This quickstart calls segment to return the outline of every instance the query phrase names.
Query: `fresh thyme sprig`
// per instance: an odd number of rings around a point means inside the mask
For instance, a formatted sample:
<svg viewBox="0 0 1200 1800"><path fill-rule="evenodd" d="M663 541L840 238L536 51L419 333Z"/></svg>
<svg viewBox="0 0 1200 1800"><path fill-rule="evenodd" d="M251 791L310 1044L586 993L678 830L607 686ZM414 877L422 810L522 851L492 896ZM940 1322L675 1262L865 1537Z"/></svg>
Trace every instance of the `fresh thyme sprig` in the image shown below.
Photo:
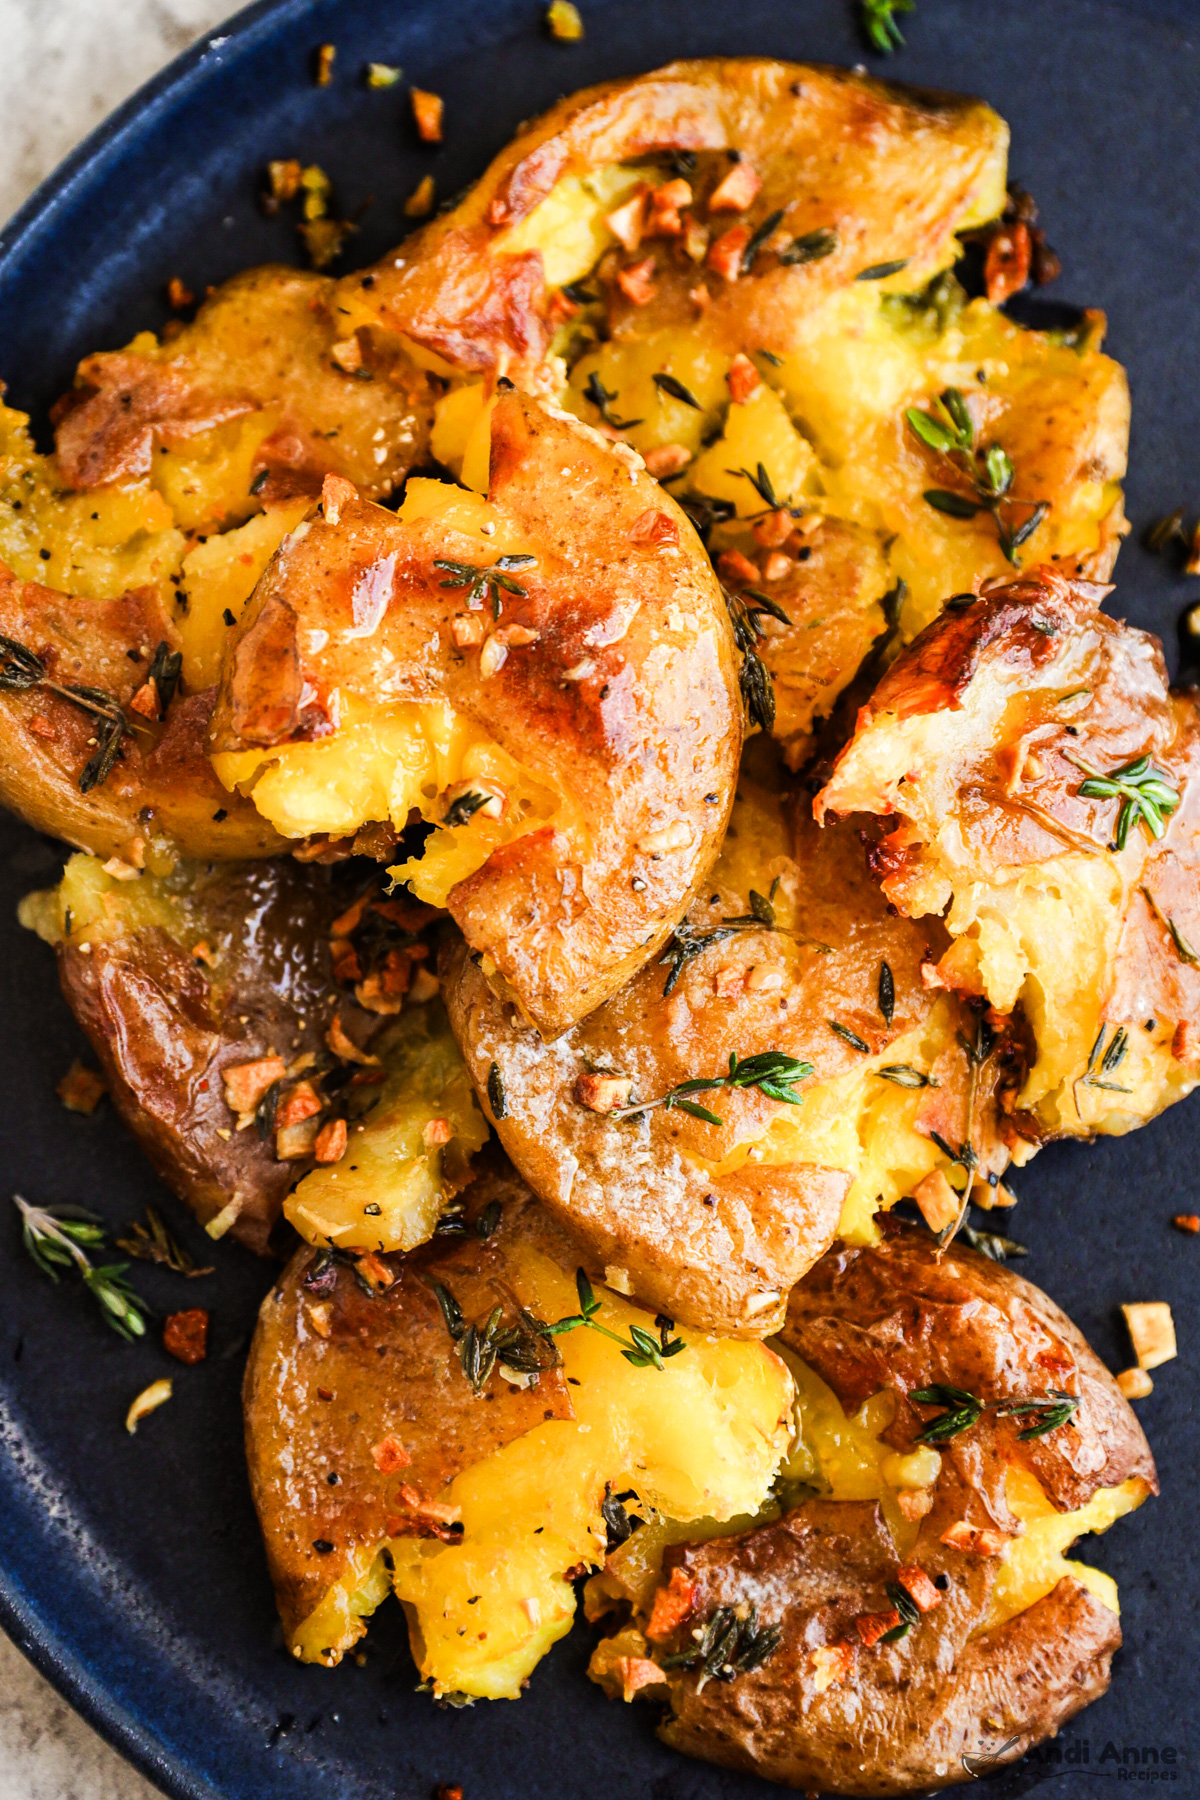
<svg viewBox="0 0 1200 1800"><path fill-rule="evenodd" d="M1018 1441L1029 1441L1046 1435L1070 1421L1081 1404L1080 1397L1052 1389L1047 1395L1036 1395L986 1403L968 1391L947 1384L936 1383L910 1393L909 1398L923 1405L939 1406L945 1409L916 1437L918 1442L929 1444L943 1443L976 1425L986 1411L999 1418L1014 1416L1037 1415L1033 1424L1018 1433Z"/></svg>
<svg viewBox="0 0 1200 1800"><path fill-rule="evenodd" d="M695 1078L676 1085L668 1093L653 1100L616 1109L606 1116L615 1122L660 1108L681 1111L704 1122L720 1127L725 1121L691 1099L692 1094L723 1089L744 1089L755 1087L768 1098L781 1103L802 1104L803 1096L794 1091L794 1084L813 1074L813 1065L779 1051L765 1051L741 1060L734 1053L730 1053L728 1074L712 1078Z"/></svg>
<svg viewBox="0 0 1200 1800"><path fill-rule="evenodd" d="M1025 1256L1029 1253L1027 1247L1003 1235L979 1230L964 1223L961 1235L972 1249L998 1263L1004 1263L1011 1257Z"/></svg>
<svg viewBox="0 0 1200 1800"><path fill-rule="evenodd" d="M511 572L537 567L538 558L528 554L506 554L489 567L484 568L447 559L434 559L433 567L449 573L450 578L440 581L439 586L444 589L467 588L467 605L472 611L482 607L490 592L494 617L499 618L502 604L501 590L520 597L526 597L527 589L511 579Z"/></svg>
<svg viewBox="0 0 1200 1800"><path fill-rule="evenodd" d="M478 1397L497 1365L514 1375L535 1377L560 1365L562 1359L553 1339L582 1326L597 1332L619 1345L625 1359L637 1368L664 1368L664 1361L686 1349L686 1342L672 1335L673 1321L660 1315L655 1321L660 1333L658 1340L642 1326L631 1324L628 1339L596 1321L601 1304L584 1269L575 1272L580 1311L549 1324L518 1304L513 1322L504 1323L504 1306L498 1303L481 1325L466 1322L459 1301L445 1284L436 1281L431 1284L451 1340L458 1346L460 1367Z"/></svg>
<svg viewBox="0 0 1200 1800"><path fill-rule="evenodd" d="M758 1627L756 1608L752 1603L745 1618L739 1617L736 1608L728 1605L718 1608L708 1621L699 1640L690 1649L663 1659L660 1666L666 1669L701 1669L699 1688L711 1679L728 1682L761 1666L777 1649L782 1639L782 1625Z"/></svg>
<svg viewBox="0 0 1200 1800"><path fill-rule="evenodd" d="M659 1314L655 1321L660 1333L658 1341L643 1327L631 1323L628 1340L597 1322L595 1316L602 1304L596 1297L590 1281L584 1269L577 1268L576 1282L580 1311L543 1327L545 1334L551 1338L579 1327L589 1328L607 1337L621 1347L623 1357L635 1367L644 1368L652 1366L660 1370L664 1367L664 1359L672 1357L687 1347L682 1339L671 1337L675 1322Z"/></svg>
<svg viewBox="0 0 1200 1800"><path fill-rule="evenodd" d="M1016 471L1010 457L1000 445L976 446L974 423L961 390L948 386L936 400L937 413L909 407L905 413L907 424L919 441L951 462L972 484L973 498L952 490L930 489L923 494L927 503L945 515L966 520L985 510L994 518L1002 551L1012 566L1019 566L1016 552L1032 535L1049 511L1049 502L1020 499L1011 493ZM1030 507L1028 515L1017 527L1010 523L1009 508Z"/></svg>
<svg viewBox="0 0 1200 1800"><path fill-rule="evenodd" d="M451 802L441 820L442 827L448 828L467 824L477 811L487 804L489 796L477 790L468 790Z"/></svg>
<svg viewBox="0 0 1200 1800"><path fill-rule="evenodd" d="M862 22L865 33L872 47L884 55L889 55L904 44L905 40L896 21L896 14L907 14L915 11L915 0L862 0Z"/></svg>
<svg viewBox="0 0 1200 1800"><path fill-rule="evenodd" d="M1165 913L1147 886L1142 884L1141 892L1152 911L1168 931L1179 959L1185 963L1194 965L1200 962L1200 956L1180 930L1173 916Z"/></svg>
<svg viewBox="0 0 1200 1800"><path fill-rule="evenodd" d="M1180 794L1170 786L1164 773L1153 766L1149 753L1135 758L1106 775L1073 757L1067 759L1088 776L1077 791L1084 798L1119 799L1121 804L1113 839L1117 851L1124 850L1132 824L1140 820L1151 838L1159 841L1165 834L1164 814L1169 816L1180 806Z"/></svg>
<svg viewBox="0 0 1200 1800"><path fill-rule="evenodd" d="M60 1270L74 1267L100 1307L106 1323L127 1341L145 1335L148 1307L122 1278L128 1263L93 1265L87 1251L103 1249L106 1236L104 1225L96 1216L80 1208L37 1208L15 1194L13 1200L21 1215L23 1244L38 1268L57 1283Z"/></svg>
<svg viewBox="0 0 1200 1800"><path fill-rule="evenodd" d="M776 708L772 678L758 654L757 643L766 635L760 619L766 614L789 626L790 617L778 603L754 589L736 594L723 586L722 590L731 621L735 643L742 656L739 684L748 718L768 733L774 726Z"/></svg>
<svg viewBox="0 0 1200 1800"><path fill-rule="evenodd" d="M750 482L768 509L772 511L778 510L781 504L779 500L772 480L764 464L760 460L757 464L754 474L743 467L725 470L727 474L743 478Z"/></svg>
<svg viewBox="0 0 1200 1800"><path fill-rule="evenodd" d="M1132 1090L1107 1078L1119 1068L1128 1052L1128 1031L1123 1027L1116 1027L1106 1049L1101 1053L1107 1028L1103 1023L1091 1048L1085 1071L1075 1084L1127 1094Z"/></svg>
<svg viewBox="0 0 1200 1800"><path fill-rule="evenodd" d="M0 634L0 691L21 692L40 687L67 700L96 719L96 748L78 779L79 791L86 793L103 784L115 764L124 736L132 728L128 716L115 696L102 690L79 684L61 684L51 679L45 661L26 647L4 634ZM158 666L159 656L167 650L165 643L159 646L153 667Z"/></svg>
<svg viewBox="0 0 1200 1800"><path fill-rule="evenodd" d="M676 928L659 959L659 966L669 967L669 971L663 991L664 997L670 996L686 964L715 945L743 932L761 930L779 930L771 898L751 890L749 896L750 913L743 915L723 918L719 924L707 929L693 926L686 916ZM777 879L772 885L772 897L778 885Z"/></svg>
<svg viewBox="0 0 1200 1800"><path fill-rule="evenodd" d="M186 1277L198 1277L213 1273L213 1266L198 1268L189 1252L183 1247L169 1230L155 1206L148 1202L145 1207L146 1225L137 1220L126 1227L125 1236L114 1240L116 1247L136 1259L158 1264Z"/></svg>
<svg viewBox="0 0 1200 1800"><path fill-rule="evenodd" d="M614 430L629 430L643 422L641 418L624 420L616 418L611 411L611 403L618 398L617 391L606 390L597 372L593 369L584 388L585 397L596 407L605 423Z"/></svg>

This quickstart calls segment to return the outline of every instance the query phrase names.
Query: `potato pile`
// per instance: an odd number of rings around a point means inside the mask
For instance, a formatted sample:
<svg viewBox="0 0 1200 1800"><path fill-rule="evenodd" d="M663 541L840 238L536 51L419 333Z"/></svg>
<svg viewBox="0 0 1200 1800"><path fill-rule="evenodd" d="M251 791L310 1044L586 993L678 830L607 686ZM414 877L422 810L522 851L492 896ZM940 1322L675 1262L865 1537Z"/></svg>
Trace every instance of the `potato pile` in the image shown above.
<svg viewBox="0 0 1200 1800"><path fill-rule="evenodd" d="M244 1383L248 1466L289 1650L333 1668L391 1590L404 1606L422 1686L452 1703L516 1697L578 1610L600 1629L590 1673L609 1695L659 1704L666 1743L810 1792L922 1792L1018 1757L1104 1689L1120 1634L1115 1584L1065 1553L1157 1491L1153 1460L1127 1399L1050 1299L964 1244L970 1208L1011 1205L1003 1178L1052 1138L1124 1133L1190 1092L1200 1077L1200 744L1194 697L1171 692L1158 644L1100 610L1122 535L1129 392L1094 311L1069 330L1028 331L1000 309L1013 288L1006 126L985 104L826 69L750 59L686 63L575 95L523 130L466 196L373 269L342 277L257 269L212 292L191 321L84 359L43 456L18 413L0 409L0 799L73 849L58 887L25 899L123 1118L207 1231L286 1262L264 1303ZM986 291L972 298L969 247L983 245Z"/></svg>

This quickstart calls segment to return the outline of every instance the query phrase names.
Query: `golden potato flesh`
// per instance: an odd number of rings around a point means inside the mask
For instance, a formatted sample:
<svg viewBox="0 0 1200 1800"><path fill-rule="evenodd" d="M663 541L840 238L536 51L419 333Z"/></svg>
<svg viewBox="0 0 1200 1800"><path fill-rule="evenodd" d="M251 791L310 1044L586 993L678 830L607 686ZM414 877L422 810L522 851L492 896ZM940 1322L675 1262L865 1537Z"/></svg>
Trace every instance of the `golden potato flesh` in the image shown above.
<svg viewBox="0 0 1200 1800"><path fill-rule="evenodd" d="M836 233L831 253L786 264L772 256L772 276L756 287L755 348L774 320L852 282L865 271L898 261L923 277L953 261L955 232L995 217L1003 206L1007 128L979 101L898 89L839 70L749 58L677 62L652 74L583 91L561 102L509 144L460 204L416 234L375 269L369 290L345 280L338 296L352 318L379 324L458 371L506 375L533 389L544 382L554 320L550 295L584 276L618 240L604 218L671 153L701 154L706 198L730 172L731 151L754 172L752 213L731 189L713 212L714 231L779 211L778 234L784 245L818 230ZM746 305L716 291L710 309L718 320L733 311L730 351L745 347Z"/></svg>
<svg viewBox="0 0 1200 1800"><path fill-rule="evenodd" d="M542 1326L579 1315L575 1250L509 1173L491 1173L470 1187L457 1236L443 1236L406 1258L344 1259L302 1250L264 1303L247 1368L244 1403L251 1479L289 1646L297 1658L332 1665L352 1646L391 1587L405 1606L417 1668L436 1694L515 1699L541 1656L571 1627L575 1605L570 1579L605 1558L606 1522L601 1510L613 1491L634 1490L643 1509L693 1521L755 1512L788 1445L794 1390L786 1365L765 1346L684 1335L684 1349L635 1367L600 1326L631 1347L633 1326L662 1342L659 1322L603 1289L594 1325L547 1337ZM470 1361L489 1322L501 1346Z"/></svg>
<svg viewBox="0 0 1200 1800"><path fill-rule="evenodd" d="M439 1002L416 1003L406 992L429 958L429 947L410 927L424 924L423 909L379 896L379 874L303 867L284 858L240 865L169 864L152 874L77 854L57 888L26 897L21 921L57 947L62 990L100 1059L114 1104L164 1179L216 1237L227 1232L258 1251L266 1251L287 1194L287 1217L310 1239L361 1251L410 1247L428 1236L466 1178L468 1161L488 1135Z"/></svg>
<svg viewBox="0 0 1200 1800"><path fill-rule="evenodd" d="M711 868L726 823L742 733L735 650L722 597L687 521L627 454L511 391L500 395L490 418L488 496L430 481L411 481L398 515L364 505L347 486L327 485L324 512L292 534L264 576L227 657L211 738L218 775L287 836L350 835L366 820L390 820L401 830L412 813L437 826L422 853L392 871L424 900L449 907L490 980L548 1036L592 1010L659 948Z"/></svg>
<svg viewBox="0 0 1200 1800"><path fill-rule="evenodd" d="M1001 1014L1024 1013L1037 1048L1011 1120L1030 1146L1055 1135L1123 1134L1192 1090L1200 1061L1200 978L1193 946L1199 944L1197 728L1194 701L1170 693L1158 641L1097 611L1105 589L1045 571L945 613L890 667L817 801L818 812L892 814L875 862L886 898L909 917L940 916L954 941L938 962L938 976L956 989L985 999Z"/></svg>
<svg viewBox="0 0 1200 1800"><path fill-rule="evenodd" d="M680 1751L803 1789L840 1794L904 1794L971 1778L974 1757L984 1766L1016 1759L1104 1691L1120 1633L1113 1579L1063 1555L1079 1535L1104 1529L1158 1489L1153 1461L1139 1426L1113 1380L1066 1317L1038 1289L966 1249L941 1252L927 1234L887 1222L885 1246L831 1251L794 1291L779 1346L798 1378L798 1438L769 1505L749 1531L690 1539L672 1523L636 1530L587 1589L588 1616L612 1614L616 1632L597 1647L590 1672L612 1694L667 1702L661 1736ZM916 1395L955 1389L937 1404Z"/></svg>
<svg viewBox="0 0 1200 1800"><path fill-rule="evenodd" d="M744 765L729 833L707 888L661 956L589 1019L546 1046L494 994L462 945L443 956L443 989L455 1034L506 1150L548 1207L617 1286L693 1325L741 1335L765 1335L781 1324L788 1292L839 1232L870 1240L877 1205L891 1205L947 1161L936 1139L962 1152L982 1185L1009 1160L999 1096L1021 1082L1020 1033L992 1035L954 994L927 985L922 972L947 946L939 921L914 923L892 915L869 871L858 820L820 833L802 808L795 830L768 766L757 782ZM786 1104L751 1086L692 1094L720 1123L661 1106L622 1119L619 1109L661 1100L684 1082L726 1074L730 1062L771 1051L788 1054L812 1070L796 1082L801 1104ZM984 1055L977 1068L959 1036ZM963 1166L948 1171L961 1187Z"/></svg>
<svg viewBox="0 0 1200 1800"><path fill-rule="evenodd" d="M274 500L316 495L326 472L352 480L372 497L387 495L424 452L431 399L427 378L406 359L365 331L357 339L339 309L335 284L329 277L268 265L226 281L203 303L194 321L163 334L141 333L123 351L95 353L80 362L74 387L57 408L57 469L66 487L83 490L149 479L184 529L204 531L238 523Z"/></svg>

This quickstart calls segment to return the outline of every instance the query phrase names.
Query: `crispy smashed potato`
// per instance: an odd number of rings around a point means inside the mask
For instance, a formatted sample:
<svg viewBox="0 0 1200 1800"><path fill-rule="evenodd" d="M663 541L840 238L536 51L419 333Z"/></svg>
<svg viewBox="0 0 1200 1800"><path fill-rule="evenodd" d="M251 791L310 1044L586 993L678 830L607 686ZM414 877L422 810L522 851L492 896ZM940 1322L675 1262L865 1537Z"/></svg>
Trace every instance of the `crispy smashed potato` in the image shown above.
<svg viewBox="0 0 1200 1800"><path fill-rule="evenodd" d="M164 334L141 333L122 351L96 353L80 362L74 386L57 408L57 468L64 485L77 491L147 480L163 496L181 528L204 531L238 523L270 502L317 494L327 472L352 480L370 497L387 496L424 452L431 400L427 377L371 331L354 332L339 304L336 285L330 278L270 265L235 277L214 291L192 321Z"/></svg>
<svg viewBox="0 0 1200 1800"><path fill-rule="evenodd" d="M385 327L453 370L508 376L533 389L546 384L553 328L563 315L550 296L586 276L606 251L646 235L636 211L618 232L605 221L656 175L652 160L678 153L703 159L698 174L717 230L779 210L778 234L783 245L828 230L837 238L826 255L772 260L772 276L755 285L755 318L721 278L708 308L718 322L730 314L729 351L758 346L781 318L785 328L801 303L843 289L865 271L898 261L922 278L953 261L955 232L984 222L1003 209L1007 128L979 101L892 88L845 71L749 58L679 62L648 75L585 90L559 103L504 149L462 202L409 239L401 256L383 259L366 290L351 277L338 292L352 319ZM706 228L697 263L710 248Z"/></svg>
<svg viewBox="0 0 1200 1800"><path fill-rule="evenodd" d="M469 1189L457 1236L442 1236L410 1256L347 1259L304 1249L264 1303L246 1371L245 1404L251 1479L288 1643L296 1657L333 1666L364 1632L366 1618L393 1589L406 1608L415 1660L434 1694L514 1699L539 1659L574 1621L573 1575L603 1562L612 1491L633 1490L643 1508L693 1520L752 1513L762 1501L787 1443L795 1387L781 1359L762 1345L685 1338L685 1348L637 1368L601 1331L581 1327L550 1337L540 1327L579 1314L575 1251L515 1178L502 1173L486 1175ZM635 1325L659 1345L659 1325L605 1290L596 1319L628 1344Z"/></svg>
<svg viewBox="0 0 1200 1800"><path fill-rule="evenodd" d="M378 898L378 876L350 887L343 870L305 869L285 858L235 866L178 863L155 875L120 867L115 875L94 857L76 855L57 888L26 897L21 921L57 947L62 990L100 1059L114 1104L163 1178L214 1235L230 1234L257 1251L267 1251L287 1194L287 1217L310 1240L361 1250L407 1248L427 1237L466 1179L469 1160L488 1135L439 1001L411 995L431 948L414 934L428 916L406 902Z"/></svg>
<svg viewBox="0 0 1200 1800"><path fill-rule="evenodd" d="M287 836L352 834L366 820L391 820L399 830L413 813L437 827L421 854L391 871L425 901L448 907L492 982L549 1036L595 1008L661 945L711 868L727 818L742 730L735 649L721 595L686 520L645 474L586 429L511 392L500 394L491 417L488 497L441 483L412 480L398 515L363 504L346 484L327 483L323 514L292 535L266 573L228 653L211 735L217 773Z"/></svg>
<svg viewBox="0 0 1200 1800"><path fill-rule="evenodd" d="M660 957L587 1020L549 1046L517 1022L488 986L462 945L446 945L443 988L456 1037L506 1150L551 1211L629 1293L691 1324L740 1335L766 1335L782 1323L788 1291L839 1232L870 1239L877 1205L891 1205L946 1162L934 1138L973 1149L974 1180L984 1185L1008 1164L998 1096L1021 1084L1021 1031L980 1035L981 1019L951 992L928 987L922 971L948 947L940 922L895 918L870 874L857 820L821 833L801 806L794 830L769 768L757 782L744 765L730 830L706 892ZM790 1054L812 1070L796 1082L801 1104L786 1104L753 1086L692 1094L721 1124L662 1107L622 1120L619 1109L661 1099L683 1082L725 1074L732 1053L742 1060L771 1050ZM505 1105L498 1111L489 1083L498 1080Z"/></svg>
<svg viewBox="0 0 1200 1800"><path fill-rule="evenodd" d="M638 450L699 521L728 586L768 597L762 657L776 682L775 730L797 768L807 753L815 720L823 718L886 623L884 596L892 594L905 636L929 622L945 595L1010 567L1004 533L1090 577L1107 575L1125 529L1119 484L1125 469L1130 407L1123 369L1099 351L1105 321L1092 313L1074 331L1030 332L981 299L970 302L949 269L960 253L959 237L1003 208L1007 130L991 110L974 101L895 88L839 71L749 59L684 64L573 96L518 136L465 199L374 270L369 290L342 283L349 315L389 328L448 378L486 378L437 402L432 450L471 485L472 444L496 374L548 395ZM954 517L927 501L930 489L976 499L973 476L922 441L907 419L949 389L962 394L975 450L1008 457L1013 473L999 504Z"/></svg>
<svg viewBox="0 0 1200 1800"><path fill-rule="evenodd" d="M890 667L817 801L818 814L875 812L891 816L873 859L886 898L908 917L941 916L953 942L937 963L937 977L953 989L986 999L998 1016L1023 1011L1037 1047L1024 1086L1014 1100L1012 1124L1031 1147L1049 1137L1127 1132L1193 1089L1200 1071L1199 903L1200 740L1193 697L1170 694L1158 640L1098 612L1105 589L1046 570L948 610Z"/></svg>
<svg viewBox="0 0 1200 1800"><path fill-rule="evenodd" d="M268 855L283 842L248 802L223 790L210 765L204 744L215 690L174 696L160 718L160 695L147 685L158 646L174 649L176 631L153 586L137 587L109 600L91 600L20 579L0 563L0 801L34 827L101 855L118 855L137 864L151 845L188 856L227 859ZM79 687L106 702L125 722L112 768L92 774L108 723L91 705L81 706L61 690ZM18 688L20 651L32 652L47 678Z"/></svg>
<svg viewBox="0 0 1200 1800"><path fill-rule="evenodd" d="M667 1701L661 1736L681 1751L806 1790L861 1795L920 1791L971 1778L970 1757L997 1766L1017 1758L1105 1690L1119 1634L1115 1583L1063 1554L1082 1533L1102 1530L1158 1489L1153 1460L1131 1409L1075 1327L1045 1295L1007 1270L955 1245L942 1255L927 1234L887 1221L885 1246L831 1251L794 1291L779 1346L797 1375L799 1438L762 1520L739 1535L687 1540L673 1525L636 1531L587 1590L590 1616L615 1611L619 1629L593 1654L592 1675L611 1693ZM915 1398L940 1388L951 1392L935 1403Z"/></svg>

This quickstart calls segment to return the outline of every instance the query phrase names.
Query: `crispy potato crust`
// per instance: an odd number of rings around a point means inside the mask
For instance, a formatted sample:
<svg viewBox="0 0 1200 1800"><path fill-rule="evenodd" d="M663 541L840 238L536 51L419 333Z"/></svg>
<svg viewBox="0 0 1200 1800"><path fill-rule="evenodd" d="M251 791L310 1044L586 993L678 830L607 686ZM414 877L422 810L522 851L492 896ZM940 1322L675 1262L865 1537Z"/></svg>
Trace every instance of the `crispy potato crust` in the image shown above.
<svg viewBox="0 0 1200 1800"><path fill-rule="evenodd" d="M936 920L917 926L892 914L871 877L856 821L820 832L801 815L791 856L756 852L754 811L738 807L725 853L691 922L702 933L749 914L748 895L732 860L746 849L751 882L765 894L777 877L780 931L754 926L726 936L684 963L668 995L662 962L651 964L589 1019L548 1046L513 1022L460 943L443 952L443 988L452 1025L482 1098L494 1064L502 1079L507 1111L493 1119L504 1147L551 1212L579 1235L594 1266L618 1268L641 1300L693 1325L736 1335L762 1335L779 1328L787 1292L831 1242L864 1146L855 1135L848 1161L822 1167L771 1147L768 1131L788 1128L791 1111L750 1088L700 1096L724 1123L719 1127L662 1109L621 1124L579 1102L576 1083L591 1069L618 1074L632 1082L632 1100L653 1099L692 1077L724 1073L731 1049L741 1058L774 1048L814 1062L817 1075L801 1084L800 1129L827 1092L847 1091L831 1110L858 1109L849 1090L865 1054L830 1024L856 1035L877 1067L898 1059L888 1046L916 1037L942 1085L922 1092L916 1130L976 1144L981 1169L1002 1170L1008 1156L996 1133L995 1097L1002 1057L975 1086L955 1029L975 1032L966 1014L938 1027L940 996L925 985L920 966L945 943ZM895 985L892 1023L884 1021L877 994L884 961ZM898 1092L884 1080L874 1082L876 1097Z"/></svg>
<svg viewBox="0 0 1200 1800"><path fill-rule="evenodd" d="M678 62L647 76L587 89L561 102L505 148L462 203L409 239L403 256L378 264L370 292L355 291L346 303L461 370L509 375L523 385L543 385L551 332L541 251L507 249L507 239L562 179L632 159L679 151L738 151L763 179L758 204L784 210L788 236L802 236L815 228L837 231L838 247L823 259L777 268L763 281L719 284L712 307L729 315L729 350L773 340L818 299L851 281L863 269L900 260L930 270L951 261L954 231L981 221L1001 204L1007 129L989 107L962 97L896 88L836 69L747 58Z"/></svg>
<svg viewBox="0 0 1200 1800"><path fill-rule="evenodd" d="M265 1254L285 1196L304 1163L276 1160L272 1134L263 1139L255 1127L239 1131L225 1096L221 1071L281 1052L286 1060L323 1051L325 1030L339 999L329 966L328 926L344 903L319 872L302 870L286 859L197 872L174 934L158 924L100 933L78 928L58 944L59 973L64 995L99 1057L115 1107L165 1181L206 1224L239 1195L243 1203L230 1229L232 1237ZM192 955L197 942L212 953L212 967Z"/></svg>
<svg viewBox="0 0 1200 1800"><path fill-rule="evenodd" d="M436 516L405 519L342 496L337 526L319 517L281 552L261 583L227 659L210 742L221 752L300 741L331 732L322 697L447 703L563 801L559 815L502 845L448 893L449 910L496 983L550 1037L594 1009L658 949L712 867L727 818L742 733L735 650L719 590L687 522L632 460L621 460L593 433L511 392L499 396L492 421L489 507L538 560L502 598L503 665L489 674L482 651L458 649L454 633L464 622L492 630L490 611L467 611L462 582L445 579L445 558L482 567L488 541L445 527ZM658 544L640 540L633 529L648 511L661 514L672 533ZM372 581L383 604L365 632L357 608Z"/></svg>
<svg viewBox="0 0 1200 1800"><path fill-rule="evenodd" d="M1157 1492L1153 1460L1133 1413L1075 1327L1044 1294L1007 1270L954 1245L940 1258L929 1236L889 1220L883 1248L831 1251L794 1292L781 1342L824 1377L847 1413L885 1386L899 1398L885 1441L906 1452L936 1411L911 1400L912 1391L940 1381L973 1393L986 1405L1055 1388L1080 1396L1073 1424L1022 1444L1022 1416L997 1420L992 1413L944 1444L933 1504L901 1556L877 1501L814 1499L743 1535L666 1550L663 1579L676 1569L693 1594L686 1620L656 1647L669 1653L720 1606L755 1606L758 1626L780 1625L780 1645L760 1667L726 1682L668 1669L669 1709L661 1735L678 1750L803 1789L850 1794L897 1794L960 1782L976 1773L963 1758L1013 1761L1104 1691L1121 1631L1115 1614L1071 1575L1004 1624L986 1624L1001 1556L963 1553L941 1541L948 1526L963 1520L1019 1531L1004 1502L1006 1471L1014 1465L1033 1474L1058 1510L1076 1510L1097 1492L1133 1479ZM899 1641L866 1643L856 1626L859 1618L895 1612L887 1587L905 1565L932 1581L917 1623Z"/></svg>
<svg viewBox="0 0 1200 1800"><path fill-rule="evenodd" d="M560 1262L570 1263L571 1249L518 1181L497 1174L478 1192L479 1208L492 1197L502 1205L501 1223L485 1243L474 1236L438 1240L412 1254L377 1259L392 1280L386 1291L368 1296L349 1268L329 1264L323 1277L317 1270L318 1251L300 1249L263 1304L244 1381L247 1454L253 1491L285 1631L290 1635L313 1613L327 1591L354 1568L356 1553L403 1533L445 1537L445 1527L416 1510L421 1499L434 1499L457 1474L548 1419L574 1416L562 1369L544 1370L536 1386L522 1390L493 1372L478 1401L465 1379L430 1280L449 1283L468 1317L486 1317L506 1276L514 1237ZM405 1462L374 1451L392 1436L402 1443Z"/></svg>
<svg viewBox="0 0 1200 1800"><path fill-rule="evenodd" d="M213 774L204 743L215 690L175 698L161 726L136 715L138 729L127 735L115 766L103 783L81 794L78 780L95 747L95 718L65 699L41 687L0 695L0 801L36 828L100 855L128 853L133 840L164 837L185 855L220 859L264 856L281 847L281 840L246 800L228 795ZM105 602L71 596L18 578L0 564L0 632L40 655L56 682L102 689L126 707L145 679L157 645L177 638L154 588L142 587Z"/></svg>
<svg viewBox="0 0 1200 1800"><path fill-rule="evenodd" d="M945 613L897 659L873 695L816 803L817 816L873 810L896 819L875 855L875 868L887 899L908 915L944 912L954 943L938 964L943 979L1007 1012L1024 1003L1039 1043L1016 1123L1032 1143L1051 1136L1126 1131L1188 1092L1197 1077L1200 978L1193 945L1200 941L1200 740L1194 698L1170 693L1159 641L1098 611L1107 589L1044 569ZM1155 836L1120 794L1083 792L1092 776L1108 777L1144 755L1151 775L1178 797Z"/></svg>

